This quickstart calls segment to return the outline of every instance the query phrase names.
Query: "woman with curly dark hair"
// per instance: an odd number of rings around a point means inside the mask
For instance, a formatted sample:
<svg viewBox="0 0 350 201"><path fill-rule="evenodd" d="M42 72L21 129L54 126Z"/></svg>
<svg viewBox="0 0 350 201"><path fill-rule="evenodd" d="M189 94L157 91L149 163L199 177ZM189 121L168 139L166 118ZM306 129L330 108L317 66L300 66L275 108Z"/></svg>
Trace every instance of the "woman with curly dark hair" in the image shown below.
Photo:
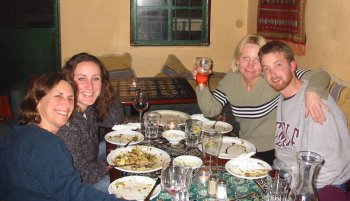
<svg viewBox="0 0 350 201"><path fill-rule="evenodd" d="M70 58L66 63L62 71L66 75L67 79L75 83L77 88L76 95L76 107L67 125L58 130L58 134L66 144L73 156L74 161L74 165L78 170L82 176L84 183L91 184L96 188L106 192L109 184L108 166L105 160L98 160L99 144L98 137L99 127L111 127L116 124L121 124L124 120L124 111L120 102L116 96L110 83L108 73L101 61L94 56L87 53L80 53ZM102 142L100 146L105 144Z"/></svg>
<svg viewBox="0 0 350 201"><path fill-rule="evenodd" d="M107 193L101 192L87 185L82 183L80 174L74 167L72 157L63 141L57 135L58 129L66 124L74 109L74 92L70 83L66 80L64 75L55 73L42 76L36 79L26 94L21 104L21 110L19 119L21 125L15 127L10 134L3 138L0 142L0 200L22 201L29 200L43 201L54 200L69 201L67 200L84 201L116 201L125 199L118 199Z"/></svg>

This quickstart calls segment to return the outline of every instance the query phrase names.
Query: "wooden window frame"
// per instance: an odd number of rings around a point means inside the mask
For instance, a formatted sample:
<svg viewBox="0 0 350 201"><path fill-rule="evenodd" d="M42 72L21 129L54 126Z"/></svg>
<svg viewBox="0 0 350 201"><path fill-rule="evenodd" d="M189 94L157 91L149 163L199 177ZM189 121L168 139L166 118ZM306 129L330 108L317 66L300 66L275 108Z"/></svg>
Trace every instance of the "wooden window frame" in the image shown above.
<svg viewBox="0 0 350 201"><path fill-rule="evenodd" d="M211 0L188 0L188 6L175 5L179 2L184 2L187 0L131 0L130 10L131 8L131 33L130 42L131 46L209 46L210 42L210 14ZM202 4L198 6L194 5L195 6L190 5L191 1ZM181 13L188 14L188 16L181 17ZM191 17L191 13L193 15L197 14L197 16ZM159 16L151 16L152 13Z"/></svg>

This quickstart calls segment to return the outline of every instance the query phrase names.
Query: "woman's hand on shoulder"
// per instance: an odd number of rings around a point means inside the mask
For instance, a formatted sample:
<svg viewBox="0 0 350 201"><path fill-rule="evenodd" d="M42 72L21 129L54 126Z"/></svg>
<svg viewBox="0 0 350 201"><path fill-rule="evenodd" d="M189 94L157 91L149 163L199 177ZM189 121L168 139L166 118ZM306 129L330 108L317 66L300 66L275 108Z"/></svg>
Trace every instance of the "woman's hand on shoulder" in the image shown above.
<svg viewBox="0 0 350 201"><path fill-rule="evenodd" d="M320 124L322 125L326 120L325 115L323 109L324 109L328 112L330 112L330 108L325 104L324 103L318 94L314 92L305 92L305 106L306 104L305 111L305 117L307 117L310 115L315 122Z"/></svg>

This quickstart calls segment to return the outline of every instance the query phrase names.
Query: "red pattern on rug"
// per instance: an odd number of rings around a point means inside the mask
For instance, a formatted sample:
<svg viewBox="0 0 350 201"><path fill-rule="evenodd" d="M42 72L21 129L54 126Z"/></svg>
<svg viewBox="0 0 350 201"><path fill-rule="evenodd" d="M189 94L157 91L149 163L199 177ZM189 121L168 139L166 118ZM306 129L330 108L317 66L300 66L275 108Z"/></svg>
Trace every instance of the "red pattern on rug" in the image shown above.
<svg viewBox="0 0 350 201"><path fill-rule="evenodd" d="M279 40L285 42L290 45L296 55L304 55L305 53L306 36L305 31L305 12L306 0L259 0L258 14L257 25L257 34L258 34L264 37L268 40Z"/></svg>

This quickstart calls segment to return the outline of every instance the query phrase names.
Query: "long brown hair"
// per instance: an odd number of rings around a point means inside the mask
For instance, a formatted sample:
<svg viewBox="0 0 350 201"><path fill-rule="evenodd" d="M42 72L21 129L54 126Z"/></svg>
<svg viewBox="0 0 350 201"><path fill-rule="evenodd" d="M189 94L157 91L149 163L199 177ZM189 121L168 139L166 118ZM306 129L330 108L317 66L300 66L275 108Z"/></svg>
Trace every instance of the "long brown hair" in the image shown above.
<svg viewBox="0 0 350 201"><path fill-rule="evenodd" d="M99 67L101 72L101 78L102 86L100 95L97 99L93 106L94 106L97 115L97 119L101 121L105 119L107 113L109 108L113 105L115 101L115 97L114 90L111 85L109 80L109 76L108 72L102 62L96 57L90 54L84 52L75 55L68 60L63 68L63 72L67 78L69 80L74 82L74 72L78 64L82 62L92 62L96 63ZM78 97L77 98L78 91L76 91L76 92L76 100Z"/></svg>
<svg viewBox="0 0 350 201"><path fill-rule="evenodd" d="M62 80L67 81L66 77L61 73L52 73L44 75L43 75L34 80L31 84L26 94L22 100L20 109L19 120L19 124L24 125L30 123L39 123L41 122L41 118L37 110L37 106L40 100L45 96ZM71 85L75 90L75 85Z"/></svg>

